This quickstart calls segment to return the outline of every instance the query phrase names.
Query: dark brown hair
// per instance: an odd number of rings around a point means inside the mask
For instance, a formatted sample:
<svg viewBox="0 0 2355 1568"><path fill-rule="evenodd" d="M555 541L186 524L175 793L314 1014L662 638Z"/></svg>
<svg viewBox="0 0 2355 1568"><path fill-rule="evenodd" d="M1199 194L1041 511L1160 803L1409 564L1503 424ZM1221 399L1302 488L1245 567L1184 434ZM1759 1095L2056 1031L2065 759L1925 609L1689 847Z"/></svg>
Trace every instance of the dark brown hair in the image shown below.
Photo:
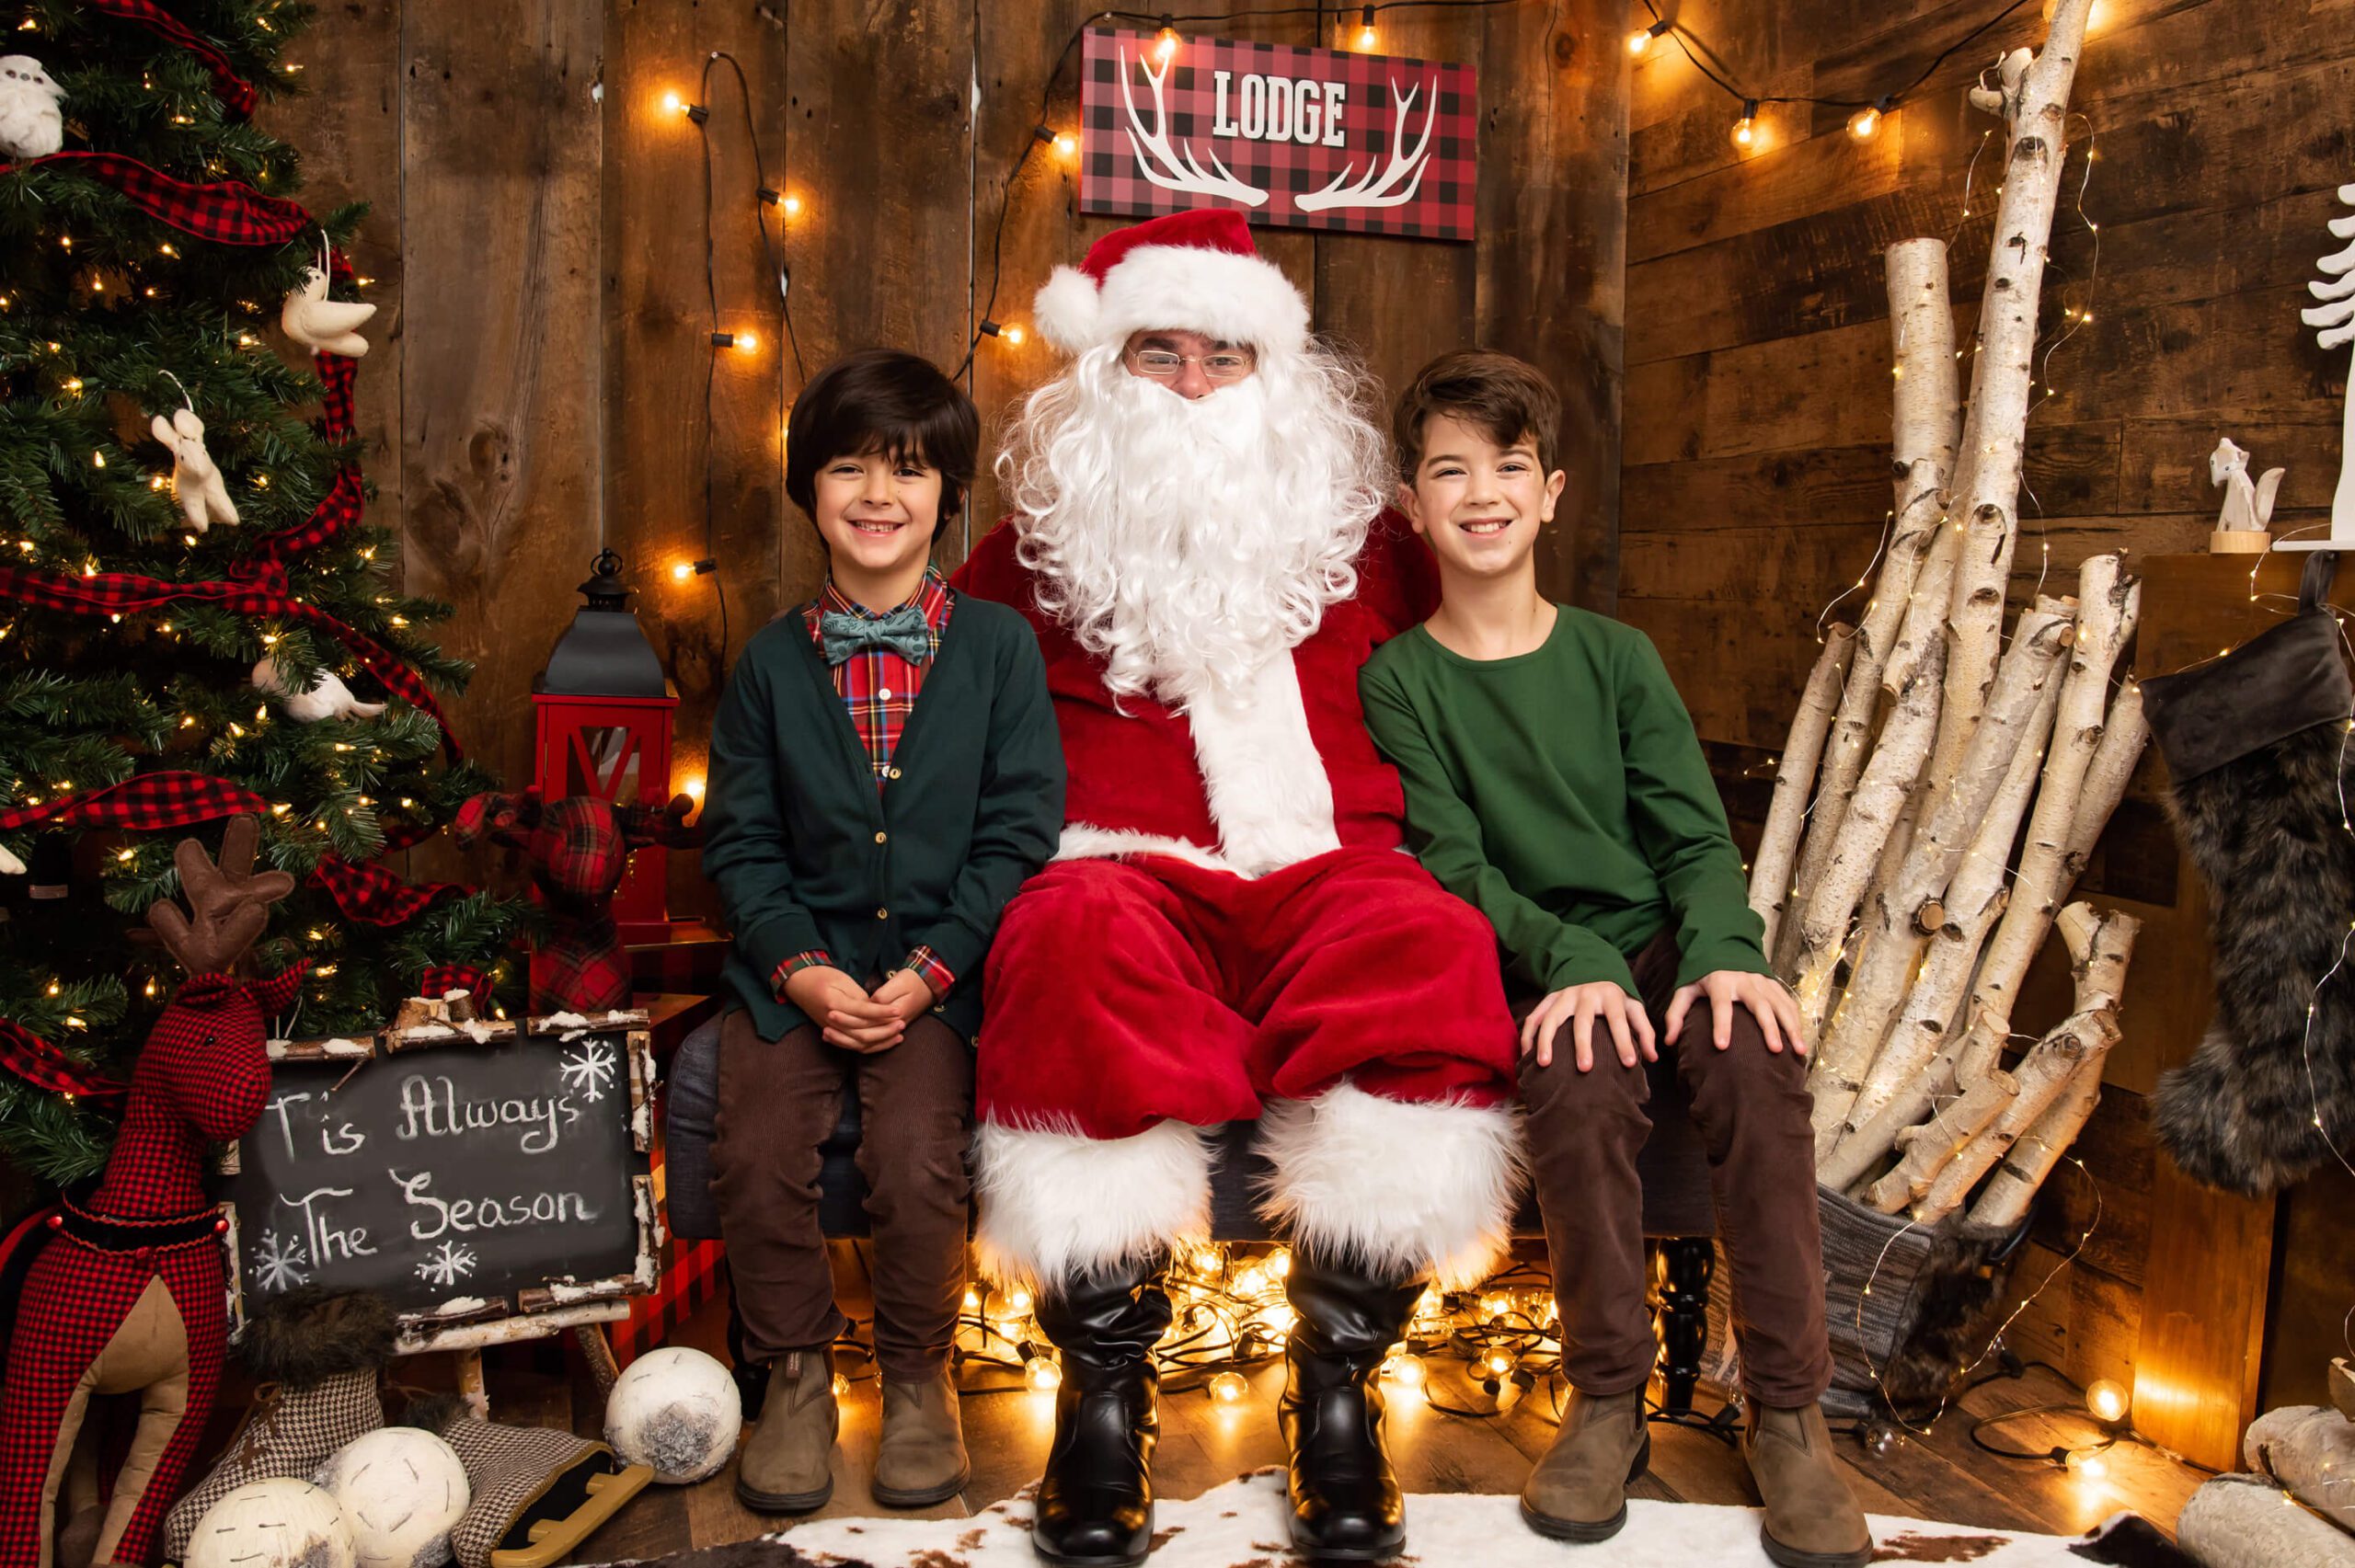
<svg viewBox="0 0 2355 1568"><path fill-rule="evenodd" d="M913 459L938 470L944 478L936 536L959 513L977 471L980 429L976 407L960 388L928 361L900 349L872 349L848 354L828 365L809 382L792 406L787 439L786 488L792 502L814 521L814 479L820 468L842 457L884 454L895 461Z"/></svg>
<svg viewBox="0 0 2355 1568"><path fill-rule="evenodd" d="M1536 449L1540 467L1549 475L1556 469L1561 402L1551 382L1534 366L1511 355L1469 349L1443 355L1426 365L1397 400L1393 418L1393 440L1403 482L1413 484L1424 452L1424 429L1431 418L1444 414L1479 430L1500 448L1529 439Z"/></svg>

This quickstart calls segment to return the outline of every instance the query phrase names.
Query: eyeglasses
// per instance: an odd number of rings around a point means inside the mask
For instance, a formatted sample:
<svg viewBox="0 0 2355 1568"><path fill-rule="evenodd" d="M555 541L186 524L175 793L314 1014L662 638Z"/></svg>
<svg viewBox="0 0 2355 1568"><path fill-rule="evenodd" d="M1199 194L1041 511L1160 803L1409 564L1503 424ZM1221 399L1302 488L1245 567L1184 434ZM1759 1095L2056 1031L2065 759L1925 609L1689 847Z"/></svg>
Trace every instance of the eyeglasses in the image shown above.
<svg viewBox="0 0 2355 1568"><path fill-rule="evenodd" d="M1129 354L1128 362L1138 374L1157 381L1174 381L1189 361L1199 364L1206 380L1214 384L1228 384L1250 375L1256 370L1256 355L1252 350L1221 349L1203 356L1192 356L1162 349L1143 349Z"/></svg>

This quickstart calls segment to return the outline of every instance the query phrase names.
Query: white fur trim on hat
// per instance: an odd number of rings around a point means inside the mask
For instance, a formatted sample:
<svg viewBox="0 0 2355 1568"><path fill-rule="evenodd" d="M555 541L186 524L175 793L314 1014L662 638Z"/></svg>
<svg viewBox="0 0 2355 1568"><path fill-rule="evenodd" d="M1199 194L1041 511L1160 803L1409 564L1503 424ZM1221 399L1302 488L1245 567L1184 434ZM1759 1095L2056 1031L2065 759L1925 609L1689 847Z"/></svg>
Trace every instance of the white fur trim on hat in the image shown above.
<svg viewBox="0 0 2355 1568"><path fill-rule="evenodd" d="M1324 1258L1352 1263L1384 1275L1408 1276L1427 1269L1442 1289L1465 1288L1486 1276L1506 1246L1522 1179L1518 1132L1510 1110L1455 1103L1410 1103L1381 1097L1341 1082L1311 1101L1269 1101L1259 1123L1259 1146L1273 1167L1259 1210L1295 1243Z"/></svg>
<svg viewBox="0 0 2355 1568"><path fill-rule="evenodd" d="M1098 290L1084 271L1059 266L1034 302L1034 322L1051 343L1068 353L1123 340L1136 331L1157 328L1197 332L1217 339L1277 351L1296 351L1305 345L1311 323L1307 303L1281 269L1264 259L1196 246L1144 246L1131 251L1111 269Z"/></svg>

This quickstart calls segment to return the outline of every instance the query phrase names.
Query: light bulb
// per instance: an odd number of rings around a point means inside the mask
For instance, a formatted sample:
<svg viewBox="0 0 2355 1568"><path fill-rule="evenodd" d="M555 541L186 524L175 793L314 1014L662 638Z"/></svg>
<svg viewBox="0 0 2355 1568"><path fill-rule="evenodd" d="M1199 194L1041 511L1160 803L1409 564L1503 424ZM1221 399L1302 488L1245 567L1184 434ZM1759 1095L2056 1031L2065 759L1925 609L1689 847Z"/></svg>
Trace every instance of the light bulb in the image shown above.
<svg viewBox="0 0 2355 1568"><path fill-rule="evenodd" d="M1244 1401L1248 1391L1247 1382L1239 1373L1230 1370L1216 1374L1208 1381L1207 1390L1213 1402L1223 1404L1238 1404Z"/></svg>
<svg viewBox="0 0 2355 1568"><path fill-rule="evenodd" d="M1025 1365L1025 1382L1028 1387L1035 1391L1050 1392L1059 1389L1063 1379L1060 1366L1046 1356L1034 1355L1027 1359Z"/></svg>
<svg viewBox="0 0 2355 1568"><path fill-rule="evenodd" d="M757 349L759 340L756 335L749 332L734 334L733 346L740 350L750 351Z"/></svg>
<svg viewBox="0 0 2355 1568"><path fill-rule="evenodd" d="M672 569L672 574L675 581L684 582L690 579L694 574L693 564L684 560L674 564Z"/></svg>
<svg viewBox="0 0 2355 1568"><path fill-rule="evenodd" d="M1271 1251L1263 1263L1269 1276L1281 1279L1288 1277L1292 1266L1292 1257L1286 1249L1279 1247Z"/></svg>
<svg viewBox="0 0 2355 1568"><path fill-rule="evenodd" d="M1004 340L1010 345L1018 347L1025 341L1025 331L1020 326L1008 326L1003 329L1001 335Z"/></svg>
<svg viewBox="0 0 2355 1568"><path fill-rule="evenodd" d="M1885 107L1885 103L1867 106L1856 111L1848 121L1848 131L1852 137L1860 142L1868 140L1874 136L1879 128Z"/></svg>
<svg viewBox="0 0 2355 1568"><path fill-rule="evenodd" d="M786 217L790 218L798 217L804 207L801 199L797 195L787 194L783 196L778 204L781 211Z"/></svg>
<svg viewBox="0 0 2355 1568"><path fill-rule="evenodd" d="M1410 1352L1392 1356L1384 1363L1383 1371L1384 1376L1407 1388L1420 1388L1426 1380L1428 1369L1420 1357Z"/></svg>
<svg viewBox="0 0 2355 1568"><path fill-rule="evenodd" d="M1730 131L1731 141L1738 149L1750 150L1757 142L1757 131L1755 120L1759 105L1757 99L1745 99L1741 114Z"/></svg>
<svg viewBox="0 0 2355 1568"><path fill-rule="evenodd" d="M1375 26L1375 6L1368 5L1361 9L1360 29L1356 40L1356 47L1361 51L1370 52L1377 47L1378 36Z"/></svg>
<svg viewBox="0 0 2355 1568"><path fill-rule="evenodd" d="M1664 34L1669 30L1670 24L1665 20L1657 20L1648 27L1630 33L1627 39L1627 47L1631 55L1640 56L1646 52L1652 40Z"/></svg>
<svg viewBox="0 0 2355 1568"><path fill-rule="evenodd" d="M969 1288L963 1294L962 1310L967 1313L973 1313L979 1310L981 1304L980 1293L975 1289Z"/></svg>
<svg viewBox="0 0 2355 1568"><path fill-rule="evenodd" d="M681 791L700 804L705 797L706 784L705 778L699 775L688 777L683 784Z"/></svg>
<svg viewBox="0 0 2355 1568"><path fill-rule="evenodd" d="M1154 51L1155 57L1157 63L1166 66L1173 58L1180 43L1180 38L1168 17L1165 17L1163 26L1159 30Z"/></svg>
<svg viewBox="0 0 2355 1568"><path fill-rule="evenodd" d="M676 91L667 91L662 97L662 107L666 112L674 113L683 112L684 101Z"/></svg>
<svg viewBox="0 0 2355 1568"><path fill-rule="evenodd" d="M1212 1248L1201 1248L1194 1253L1191 1262L1195 1272L1203 1275L1214 1275L1219 1271L1222 1260L1220 1254Z"/></svg>
<svg viewBox="0 0 2355 1568"><path fill-rule="evenodd" d="M832 1381L832 1391L838 1400L848 1393L849 1386L848 1379L838 1372L833 1375Z"/></svg>
<svg viewBox="0 0 2355 1568"><path fill-rule="evenodd" d="M1259 1267L1247 1267L1238 1275L1234 1283L1234 1288L1237 1294L1247 1297L1259 1295L1267 1289L1267 1276Z"/></svg>
<svg viewBox="0 0 2355 1568"><path fill-rule="evenodd" d="M1024 1288L1017 1287L1008 1292L1005 1299L1009 1311L1018 1316L1029 1313L1034 1304L1031 1292Z"/></svg>
<svg viewBox="0 0 2355 1568"><path fill-rule="evenodd" d="M2106 1423L2115 1423L2126 1415L2131 1404L2131 1400L2125 1388L2114 1379L2097 1379L2087 1387L2085 1396L2087 1408L2097 1418Z"/></svg>
<svg viewBox="0 0 2355 1568"><path fill-rule="evenodd" d="M1074 156L1078 149L1078 140L1067 132L1055 135L1052 144L1057 155L1066 159Z"/></svg>

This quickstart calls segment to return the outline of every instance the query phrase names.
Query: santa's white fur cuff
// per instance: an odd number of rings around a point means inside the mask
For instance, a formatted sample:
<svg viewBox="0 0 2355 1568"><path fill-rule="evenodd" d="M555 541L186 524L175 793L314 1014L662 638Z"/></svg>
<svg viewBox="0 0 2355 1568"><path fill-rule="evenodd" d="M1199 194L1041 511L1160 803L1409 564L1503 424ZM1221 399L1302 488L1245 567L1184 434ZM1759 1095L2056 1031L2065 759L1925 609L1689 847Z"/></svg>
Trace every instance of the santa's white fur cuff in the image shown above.
<svg viewBox="0 0 2355 1568"><path fill-rule="evenodd" d="M1119 1139L1093 1139L1074 1132L1015 1127L983 1122L976 1133L976 1252L983 1276L1000 1281L1053 1285L1148 1256L1208 1235L1212 1154L1201 1129L1166 1119L1139 1135Z"/></svg>

